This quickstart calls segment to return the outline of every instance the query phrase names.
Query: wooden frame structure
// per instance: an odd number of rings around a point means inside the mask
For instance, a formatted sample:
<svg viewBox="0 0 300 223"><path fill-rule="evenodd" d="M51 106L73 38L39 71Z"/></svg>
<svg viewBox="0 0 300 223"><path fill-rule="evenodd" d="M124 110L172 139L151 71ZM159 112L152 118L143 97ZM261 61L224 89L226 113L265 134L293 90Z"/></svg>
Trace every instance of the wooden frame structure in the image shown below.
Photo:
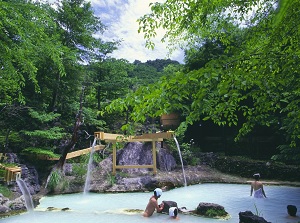
<svg viewBox="0 0 300 223"><path fill-rule="evenodd" d="M4 181L8 184L9 184L14 181L16 181L21 178L21 167L7 167L1 164L0 163L0 168L5 170L5 172Z"/></svg>
<svg viewBox="0 0 300 223"><path fill-rule="evenodd" d="M153 169L153 173L156 174L157 173L156 158L156 142L162 142L164 138L168 138L168 139L173 137L173 132L165 132L155 133L145 134L137 136L126 136L119 134L114 134L102 132L95 132L94 134L96 138L104 141L113 143L113 161L112 174L115 175L116 173L116 169L143 168L151 168ZM118 142L152 142L152 155L153 161L152 165L117 165L116 160L116 143Z"/></svg>

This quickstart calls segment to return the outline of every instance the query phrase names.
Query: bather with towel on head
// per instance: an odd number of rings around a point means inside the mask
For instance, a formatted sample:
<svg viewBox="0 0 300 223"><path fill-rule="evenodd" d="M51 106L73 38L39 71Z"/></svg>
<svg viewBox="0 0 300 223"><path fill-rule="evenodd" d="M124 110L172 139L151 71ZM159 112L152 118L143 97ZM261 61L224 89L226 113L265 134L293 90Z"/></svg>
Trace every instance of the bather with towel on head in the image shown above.
<svg viewBox="0 0 300 223"><path fill-rule="evenodd" d="M158 212L160 212L162 211L164 207L164 203L162 202L159 206L157 200L161 197L162 193L162 190L160 188L156 188L154 191L154 195L150 198L146 208L143 214L144 217L151 217L155 210Z"/></svg>

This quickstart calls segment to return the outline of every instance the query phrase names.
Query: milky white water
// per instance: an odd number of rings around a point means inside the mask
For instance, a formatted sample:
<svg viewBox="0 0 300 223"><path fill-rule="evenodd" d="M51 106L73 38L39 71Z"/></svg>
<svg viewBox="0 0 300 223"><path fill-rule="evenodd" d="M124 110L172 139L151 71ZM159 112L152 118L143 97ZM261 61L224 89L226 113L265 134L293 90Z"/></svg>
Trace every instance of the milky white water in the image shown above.
<svg viewBox="0 0 300 223"><path fill-rule="evenodd" d="M91 193L85 194L77 194L50 196L45 197L40 200L40 205L31 212L16 216L0 219L0 222L11 223L111 223L139 223L144 222L149 223L168 222L175 221L164 214L155 214L149 218L142 217L141 214L130 214L122 212L122 209L144 209L149 199L153 192L142 193L141 191L136 193L98 194ZM218 220L180 214L179 222L192 223L216 223L220 222L233 223L239 223L238 213L242 211L248 210L263 217L269 222L276 223L298 222L300 219L289 219L287 216L286 205L291 204L296 205L298 209L298 217L300 210L300 187L274 186L264 185L267 199L259 199L250 197L250 185L228 184L201 184L179 188L164 192L162 196L159 200L159 204L162 200L176 201L179 207L185 207L190 210L196 208L199 202L207 202L221 204L232 217L228 220ZM65 208L67 207L71 209L70 211L46 211L47 207Z"/></svg>

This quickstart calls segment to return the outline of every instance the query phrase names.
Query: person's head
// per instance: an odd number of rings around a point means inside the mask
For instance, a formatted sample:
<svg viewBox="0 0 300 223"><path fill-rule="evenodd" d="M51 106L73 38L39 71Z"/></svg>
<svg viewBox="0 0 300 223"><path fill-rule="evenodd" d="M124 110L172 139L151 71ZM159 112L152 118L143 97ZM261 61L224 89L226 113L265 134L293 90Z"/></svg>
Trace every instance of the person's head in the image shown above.
<svg viewBox="0 0 300 223"><path fill-rule="evenodd" d="M160 188L156 188L154 191L154 196L158 198L161 197L162 193L162 190Z"/></svg>
<svg viewBox="0 0 300 223"><path fill-rule="evenodd" d="M253 175L253 177L255 180L259 180L260 179L260 175L261 174L257 173Z"/></svg>
<svg viewBox="0 0 300 223"><path fill-rule="evenodd" d="M178 213L178 208L176 207L170 207L169 210L169 216L175 218L177 217Z"/></svg>
<svg viewBox="0 0 300 223"><path fill-rule="evenodd" d="M297 207L293 205L287 205L287 211L290 216L296 216L297 211Z"/></svg>

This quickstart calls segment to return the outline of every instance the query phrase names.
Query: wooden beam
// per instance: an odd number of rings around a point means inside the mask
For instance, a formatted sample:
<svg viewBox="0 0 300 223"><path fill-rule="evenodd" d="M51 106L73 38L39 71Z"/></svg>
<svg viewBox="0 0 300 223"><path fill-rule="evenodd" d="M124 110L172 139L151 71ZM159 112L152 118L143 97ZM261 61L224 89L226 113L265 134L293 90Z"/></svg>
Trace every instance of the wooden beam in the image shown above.
<svg viewBox="0 0 300 223"><path fill-rule="evenodd" d="M156 139L156 141L158 141L157 139L161 139L165 138L170 139L168 138L173 138L173 132L161 132L157 133L153 133L145 134L137 136L132 137L132 139L152 139L150 140Z"/></svg>
<svg viewBox="0 0 300 223"><path fill-rule="evenodd" d="M73 152L68 153L66 159L69 159L79 156L90 153L92 149L92 147L91 147L84 149L75 151ZM94 151L98 151L103 149L106 147L103 145L97 145L95 146L94 147ZM45 159L47 160L59 160L59 158L49 157L47 158Z"/></svg>
<svg viewBox="0 0 300 223"><path fill-rule="evenodd" d="M137 136L127 136L119 134L114 134L102 132L95 132L94 135L101 140L107 141L110 142L114 142L118 141L119 142L150 142L154 140L154 139L157 141L163 141L164 137L168 139L173 137L173 132L165 132L153 133L145 134Z"/></svg>
<svg viewBox="0 0 300 223"><path fill-rule="evenodd" d="M154 165L116 165L115 168L118 169L123 169L138 168L151 168L152 170L153 166Z"/></svg>
<svg viewBox="0 0 300 223"><path fill-rule="evenodd" d="M151 142L154 140L152 139L136 139L130 138L132 139L122 139L124 140L116 139L118 140L107 139L104 141L109 142ZM158 139L154 139L157 141L163 141L163 138L156 138Z"/></svg>
<svg viewBox="0 0 300 223"><path fill-rule="evenodd" d="M79 156L90 153L91 152L93 148L91 147L89 148L88 148L81 150L75 151L67 154L67 155L66 159L69 159ZM94 146L94 151L98 151L103 149L106 147L103 145L96 145L98 146Z"/></svg>
<svg viewBox="0 0 300 223"><path fill-rule="evenodd" d="M113 164L112 168L113 170L112 169L112 174L115 175L116 173L116 167L117 169L116 160L116 143L113 143L112 148L113 146L113 151L112 166Z"/></svg>
<svg viewBox="0 0 300 223"><path fill-rule="evenodd" d="M117 141L121 141L125 139L126 138L128 137L125 136L120 134L116 134L101 132L95 132L94 135L101 140L106 140Z"/></svg>
<svg viewBox="0 0 300 223"><path fill-rule="evenodd" d="M154 141L152 141L152 149L153 163L153 171L155 175L157 173L156 162L156 142Z"/></svg>

